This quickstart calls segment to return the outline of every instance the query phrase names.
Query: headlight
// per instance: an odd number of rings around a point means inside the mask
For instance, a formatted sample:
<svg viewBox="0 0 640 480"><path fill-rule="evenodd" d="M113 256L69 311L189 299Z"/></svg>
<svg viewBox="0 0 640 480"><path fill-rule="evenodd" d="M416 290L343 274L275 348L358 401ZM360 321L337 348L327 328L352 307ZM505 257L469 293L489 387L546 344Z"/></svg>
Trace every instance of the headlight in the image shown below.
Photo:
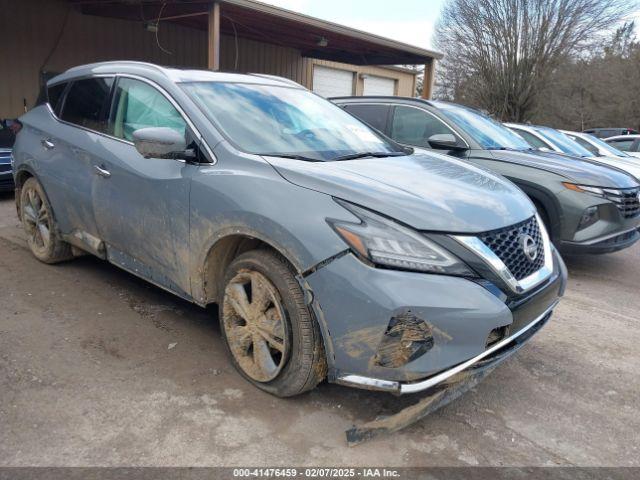
<svg viewBox="0 0 640 480"><path fill-rule="evenodd" d="M343 201L335 199L338 203L360 219L361 223L354 223L327 219L328 222L343 240L360 256L377 265L405 270L464 276L476 276L474 272L458 258L421 234L384 217L365 209Z"/></svg>
<svg viewBox="0 0 640 480"><path fill-rule="evenodd" d="M590 193L597 196L608 199L609 195L620 196L624 196L625 192L621 190L613 188L608 188L588 186L580 185L566 182L562 182L566 189L567 188L571 190L583 193Z"/></svg>
<svg viewBox="0 0 640 480"><path fill-rule="evenodd" d="M563 181L563 185L568 189L579 192L584 193L591 193L598 196L604 197L605 194L603 189L598 187L586 186L564 182Z"/></svg>

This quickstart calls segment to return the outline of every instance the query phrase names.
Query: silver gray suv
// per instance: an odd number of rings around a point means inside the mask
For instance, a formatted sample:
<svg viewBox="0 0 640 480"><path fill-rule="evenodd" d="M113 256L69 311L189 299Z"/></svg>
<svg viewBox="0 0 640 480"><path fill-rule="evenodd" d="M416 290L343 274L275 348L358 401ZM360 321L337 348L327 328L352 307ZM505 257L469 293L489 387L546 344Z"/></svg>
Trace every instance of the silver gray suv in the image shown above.
<svg viewBox="0 0 640 480"><path fill-rule="evenodd" d="M17 207L33 254L44 263L56 263L89 252L202 307L218 303L221 328L232 361L242 375L258 387L277 396L293 396L314 387L324 379L353 386L402 393L424 391L496 365L523 344L548 320L565 288L566 271L529 199L509 181L464 162L435 153L418 154L397 145L336 106L288 80L273 77L179 70L132 62L113 62L76 67L49 81L45 101L22 117L23 127L14 146Z"/></svg>

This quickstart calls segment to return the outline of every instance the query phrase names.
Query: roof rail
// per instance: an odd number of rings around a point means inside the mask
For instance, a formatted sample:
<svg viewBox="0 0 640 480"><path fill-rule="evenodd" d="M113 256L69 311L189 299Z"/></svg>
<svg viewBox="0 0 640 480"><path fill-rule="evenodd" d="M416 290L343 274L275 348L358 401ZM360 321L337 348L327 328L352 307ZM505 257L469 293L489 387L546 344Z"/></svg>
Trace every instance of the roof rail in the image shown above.
<svg viewBox="0 0 640 480"><path fill-rule="evenodd" d="M250 73L247 75L268 79L275 80L289 85L294 86L301 88L305 88L304 86L299 83L287 78L279 76L266 74L254 73Z"/></svg>
<svg viewBox="0 0 640 480"><path fill-rule="evenodd" d="M135 65L147 67L152 68L159 72L166 74L165 68L155 64L148 62L129 60L113 60L109 61L95 62L92 63L80 65L71 68L65 71L71 73L77 70L83 69L89 67L115 65L123 64L128 65Z"/></svg>

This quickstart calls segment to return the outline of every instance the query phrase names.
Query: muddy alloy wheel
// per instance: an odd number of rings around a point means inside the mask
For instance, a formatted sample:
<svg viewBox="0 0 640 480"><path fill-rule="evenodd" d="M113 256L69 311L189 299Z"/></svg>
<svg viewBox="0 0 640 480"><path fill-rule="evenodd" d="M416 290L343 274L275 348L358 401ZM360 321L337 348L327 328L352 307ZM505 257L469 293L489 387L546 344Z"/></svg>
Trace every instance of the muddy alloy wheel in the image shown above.
<svg viewBox="0 0 640 480"><path fill-rule="evenodd" d="M51 241L51 236L52 224L50 215L47 207L35 185L27 185L24 191L22 199L27 200L22 204L23 220L24 225L28 238L29 247L35 252L39 252L43 254L50 249Z"/></svg>
<svg viewBox="0 0 640 480"><path fill-rule="evenodd" d="M291 343L285 313L280 296L275 286L263 275L256 271L245 270L240 272L227 284L224 295L224 314L223 323L230 350L236 361L245 374L257 382L269 382L278 376L287 362Z"/></svg>
<svg viewBox="0 0 640 480"><path fill-rule="evenodd" d="M32 252L36 258L43 262L51 264L67 260L73 258L70 245L61 240L56 231L52 210L41 185L35 178L29 178L22 187L20 193L20 206L21 218L27 237L27 242Z"/></svg>

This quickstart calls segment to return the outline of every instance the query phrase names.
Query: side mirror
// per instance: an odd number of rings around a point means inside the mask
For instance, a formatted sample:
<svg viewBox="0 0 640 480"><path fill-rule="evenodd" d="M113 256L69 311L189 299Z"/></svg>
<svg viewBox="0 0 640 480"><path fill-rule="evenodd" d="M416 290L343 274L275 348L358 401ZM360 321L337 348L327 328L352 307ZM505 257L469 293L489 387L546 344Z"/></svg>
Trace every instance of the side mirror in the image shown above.
<svg viewBox="0 0 640 480"><path fill-rule="evenodd" d="M133 141L136 148L141 155L145 158L170 159L179 159L190 160L195 158L195 152L191 149L187 149L186 141L185 137L173 129L165 127L149 127L136 130L133 133Z"/></svg>
<svg viewBox="0 0 640 480"><path fill-rule="evenodd" d="M431 147L435 149L444 150L467 150L467 147L459 144L457 138L452 134L435 134L428 138L428 142Z"/></svg>

